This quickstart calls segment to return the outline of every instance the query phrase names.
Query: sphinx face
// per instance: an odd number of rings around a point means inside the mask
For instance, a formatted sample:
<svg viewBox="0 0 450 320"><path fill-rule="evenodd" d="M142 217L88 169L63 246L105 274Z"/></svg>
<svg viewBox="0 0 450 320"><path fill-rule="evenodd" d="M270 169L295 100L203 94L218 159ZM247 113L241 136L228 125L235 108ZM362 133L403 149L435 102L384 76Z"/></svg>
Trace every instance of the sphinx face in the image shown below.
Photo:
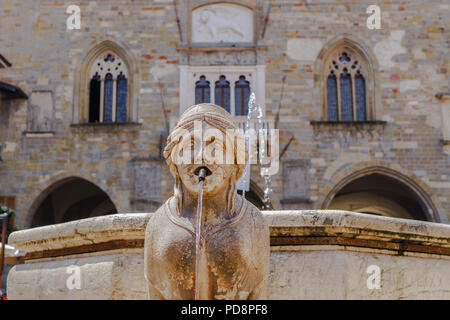
<svg viewBox="0 0 450 320"><path fill-rule="evenodd" d="M199 173L201 168L205 168L208 173L203 183L204 197L212 197L217 195L222 192L225 192L231 178L238 168L234 161L234 155L226 155L231 151L229 144L227 150L227 140L225 135L219 130L211 126L207 123L203 122L201 131L192 130L189 135L185 135L178 146L177 151L181 153L179 157L184 159L183 163L176 165L178 173L184 188L190 193L196 196L200 193ZM232 160L227 161L227 158Z"/></svg>
<svg viewBox="0 0 450 320"><path fill-rule="evenodd" d="M204 198L213 197L226 191L231 176L234 172L235 169L230 165L216 165L202 164L200 165L181 165L178 169L183 186L187 191L195 196L198 196L200 189L200 185L198 176L198 172L201 167L206 167L209 174L205 179L203 183Z"/></svg>

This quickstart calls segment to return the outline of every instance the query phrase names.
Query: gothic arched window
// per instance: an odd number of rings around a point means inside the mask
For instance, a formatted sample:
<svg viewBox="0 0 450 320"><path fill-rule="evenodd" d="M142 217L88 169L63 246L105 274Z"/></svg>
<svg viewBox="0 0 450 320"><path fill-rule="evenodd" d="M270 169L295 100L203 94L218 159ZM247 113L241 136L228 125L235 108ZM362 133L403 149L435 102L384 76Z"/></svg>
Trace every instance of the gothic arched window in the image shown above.
<svg viewBox="0 0 450 320"><path fill-rule="evenodd" d="M357 53L347 48L342 48L328 58L326 65L327 74L326 77L326 99L327 121L367 121L366 84L367 73L364 61Z"/></svg>
<svg viewBox="0 0 450 320"><path fill-rule="evenodd" d="M229 112L230 112L230 82L225 79L227 78L223 75L219 76L219 80L215 82L215 104L221 106Z"/></svg>
<svg viewBox="0 0 450 320"><path fill-rule="evenodd" d="M128 85L128 81L125 75L121 72L117 77L117 108L116 121L119 122L126 122L127 120L127 97Z"/></svg>
<svg viewBox="0 0 450 320"><path fill-rule="evenodd" d="M100 99L101 81L100 77L97 72L91 79L90 81L89 96L89 122L99 122L100 116Z"/></svg>
<svg viewBox="0 0 450 320"><path fill-rule="evenodd" d="M128 72L126 65L122 59L113 52L108 51L99 55L92 65L90 71L89 100L89 122L103 122L107 123L114 122L127 122L127 108L128 82L127 78Z"/></svg>
<svg viewBox="0 0 450 320"><path fill-rule="evenodd" d="M210 82L206 80L206 78L204 75L200 76L200 80L195 83L195 104L204 103L210 103Z"/></svg>
<svg viewBox="0 0 450 320"><path fill-rule="evenodd" d="M328 120L331 121L337 121L338 119L337 92L337 84L336 77L334 73L334 71L331 71L327 79L327 100L328 104L327 106Z"/></svg>
<svg viewBox="0 0 450 320"><path fill-rule="evenodd" d="M239 78L239 80L235 82L235 115L247 115L248 113L248 104L250 93L250 82L246 80L245 76L241 75Z"/></svg>
<svg viewBox="0 0 450 320"><path fill-rule="evenodd" d="M200 103L213 103L223 106L231 115L236 116L238 121L246 122L246 118L250 94L254 92L258 103L262 108L264 115L265 91L265 75L264 66L259 66L256 68L252 66L192 66L180 66L180 115L189 106Z"/></svg>

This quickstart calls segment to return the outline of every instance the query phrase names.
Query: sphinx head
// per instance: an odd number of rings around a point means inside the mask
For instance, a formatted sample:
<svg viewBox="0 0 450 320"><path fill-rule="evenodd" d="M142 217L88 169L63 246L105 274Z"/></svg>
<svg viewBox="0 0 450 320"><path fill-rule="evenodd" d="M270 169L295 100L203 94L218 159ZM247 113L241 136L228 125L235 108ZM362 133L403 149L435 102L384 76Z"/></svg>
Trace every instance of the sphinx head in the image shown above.
<svg viewBox="0 0 450 320"><path fill-rule="evenodd" d="M243 173L247 156L243 134L238 129L231 115L221 107L213 104L199 104L191 107L184 112L176 126L168 138L167 145L164 151L165 158L175 179L175 196L186 190L192 197L197 197L200 191L199 174L201 167L206 170L207 175L203 183L204 198L226 195L235 198L236 188L236 182Z"/></svg>

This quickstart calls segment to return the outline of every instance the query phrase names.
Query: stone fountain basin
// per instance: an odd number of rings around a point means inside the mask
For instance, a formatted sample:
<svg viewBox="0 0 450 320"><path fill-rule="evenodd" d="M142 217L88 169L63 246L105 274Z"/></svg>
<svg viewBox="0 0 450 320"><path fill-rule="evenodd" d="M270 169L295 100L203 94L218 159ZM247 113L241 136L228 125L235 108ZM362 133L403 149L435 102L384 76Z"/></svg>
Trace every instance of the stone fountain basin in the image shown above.
<svg viewBox="0 0 450 320"><path fill-rule="evenodd" d="M304 210L300 211L267 211L263 213L269 224L271 236L271 267L268 292L269 299L450 299L450 225L369 215L343 211ZM9 273L7 284L8 299L146 299L146 282L144 278L144 230L152 213L130 213L97 217L14 232L9 236L9 244L27 253L24 261L14 266ZM80 289L67 287L67 281L71 274L72 266L79 266L80 276ZM369 266L378 266L380 271L380 289L373 288L373 274Z"/></svg>

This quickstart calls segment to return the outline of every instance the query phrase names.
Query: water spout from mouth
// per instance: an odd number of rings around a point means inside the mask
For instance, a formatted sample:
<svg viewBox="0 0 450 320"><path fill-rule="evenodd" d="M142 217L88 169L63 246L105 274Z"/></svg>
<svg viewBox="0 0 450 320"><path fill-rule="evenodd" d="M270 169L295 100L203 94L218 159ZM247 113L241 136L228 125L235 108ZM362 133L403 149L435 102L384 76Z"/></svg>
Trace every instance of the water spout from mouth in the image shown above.
<svg viewBox="0 0 450 320"><path fill-rule="evenodd" d="M212 174L211 170L208 169L210 168L204 167L200 167L194 170L196 171L193 172L195 176L197 176L199 180L199 182L203 181L208 176Z"/></svg>
<svg viewBox="0 0 450 320"><path fill-rule="evenodd" d="M199 283L199 269L200 261L201 239L201 231L202 211L203 189L203 184L205 179L211 172L205 167L201 167L196 174L198 176L200 188L198 199L197 212L196 230L196 244L195 242L196 250L195 271L194 280L195 296L195 300L199 300L200 296Z"/></svg>

